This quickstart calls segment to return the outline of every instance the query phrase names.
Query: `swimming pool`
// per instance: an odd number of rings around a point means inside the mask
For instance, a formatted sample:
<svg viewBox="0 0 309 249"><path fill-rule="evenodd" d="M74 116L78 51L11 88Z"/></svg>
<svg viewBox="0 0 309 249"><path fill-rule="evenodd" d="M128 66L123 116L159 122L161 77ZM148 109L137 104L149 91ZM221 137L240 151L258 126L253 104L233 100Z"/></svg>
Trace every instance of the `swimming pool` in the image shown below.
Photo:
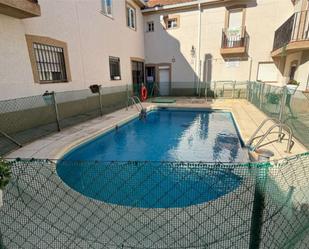
<svg viewBox="0 0 309 249"><path fill-rule="evenodd" d="M57 173L65 183L75 190L89 197L112 204L145 208L183 207L202 203L213 200L234 190L241 184L241 178L228 169L217 169L201 162L242 162L247 160L247 153L242 147L242 143L240 138L231 113L222 111L166 109L159 109L148 113L146 120L135 119L92 140L79 146L66 154L57 165Z"/></svg>

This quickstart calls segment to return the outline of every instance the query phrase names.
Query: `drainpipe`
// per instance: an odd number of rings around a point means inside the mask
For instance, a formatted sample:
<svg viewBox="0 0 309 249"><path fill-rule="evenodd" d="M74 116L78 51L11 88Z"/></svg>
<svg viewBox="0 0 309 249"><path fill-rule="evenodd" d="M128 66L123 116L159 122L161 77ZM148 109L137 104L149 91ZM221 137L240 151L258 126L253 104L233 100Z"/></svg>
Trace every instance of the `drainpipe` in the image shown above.
<svg viewBox="0 0 309 249"><path fill-rule="evenodd" d="M197 95L200 96L200 92L201 76L201 65L200 61L201 51L201 10L201 4L199 0L198 7L199 12L198 19L198 41L197 61Z"/></svg>
<svg viewBox="0 0 309 249"><path fill-rule="evenodd" d="M250 58L250 62L249 71L249 83L251 81L252 71L253 64L253 60L251 56Z"/></svg>

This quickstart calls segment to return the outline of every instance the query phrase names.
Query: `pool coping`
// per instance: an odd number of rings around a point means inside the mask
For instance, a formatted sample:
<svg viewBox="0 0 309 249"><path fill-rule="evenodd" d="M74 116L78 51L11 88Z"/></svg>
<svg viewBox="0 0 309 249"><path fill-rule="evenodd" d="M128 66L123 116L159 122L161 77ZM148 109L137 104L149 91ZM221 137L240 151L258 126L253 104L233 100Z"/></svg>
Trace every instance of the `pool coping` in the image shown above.
<svg viewBox="0 0 309 249"><path fill-rule="evenodd" d="M127 109L125 108L112 113L85 122L74 126L63 129L61 132L52 134L28 144L21 148L6 155L5 158L34 158L58 160L71 150L78 146L91 140L113 129L117 126L122 125L138 117L139 113L134 107L130 107ZM205 102L201 104L183 103L164 104L142 103L148 112L160 108L173 108L185 110L196 110L225 111L231 113L234 123L240 139L244 144L249 138L260 122L262 115L265 116L262 112L255 108L252 104L237 100L232 102L222 101L213 103ZM280 151L280 145L274 145L271 147L277 154L276 159L280 159L289 156L302 153L308 151L294 138L297 148L291 154L287 154Z"/></svg>
<svg viewBox="0 0 309 249"><path fill-rule="evenodd" d="M99 131L87 138L78 140L74 143L72 143L67 146L60 151L53 160L62 160L68 154L72 152L80 147L92 142L99 137L106 135L108 133L133 121L139 117L139 113L133 115L114 124L102 129L102 131ZM231 116L233 125L234 125L242 150L246 150L245 142L242 137L239 126L236 121L235 116L232 110L225 109L204 107L196 108L189 107L169 106L170 107L154 105L156 106L150 106L146 108L147 114L153 111L157 111L161 109L164 110L178 110L193 111L216 112L222 112L229 113ZM247 163L245 162L237 162L240 163ZM248 162L250 162L249 160L248 158Z"/></svg>

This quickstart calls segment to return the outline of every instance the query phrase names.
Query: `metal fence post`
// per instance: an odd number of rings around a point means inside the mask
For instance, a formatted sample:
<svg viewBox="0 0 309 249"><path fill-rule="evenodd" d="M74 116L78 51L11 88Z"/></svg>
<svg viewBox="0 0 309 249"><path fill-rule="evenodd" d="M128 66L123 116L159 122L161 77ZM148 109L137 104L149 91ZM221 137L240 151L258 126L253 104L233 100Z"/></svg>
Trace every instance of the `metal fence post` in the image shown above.
<svg viewBox="0 0 309 249"><path fill-rule="evenodd" d="M250 236L250 240L249 249L259 249L260 247L261 241L261 237L263 222L263 213L265 205L265 190L268 172L268 169L269 163L268 163L257 166L256 164L254 170L256 170L256 183L255 187L253 207L252 212L251 221Z"/></svg>
<svg viewBox="0 0 309 249"><path fill-rule="evenodd" d="M7 247L5 247L3 242L1 230L0 232L0 249L4 249Z"/></svg>
<svg viewBox="0 0 309 249"><path fill-rule="evenodd" d="M250 99L249 95L250 93L250 83L251 82L247 81L246 92L246 98L248 102Z"/></svg>
<svg viewBox="0 0 309 249"><path fill-rule="evenodd" d="M261 83L260 87L259 102L259 109L262 110L263 96L264 88L265 84L263 83Z"/></svg>
<svg viewBox="0 0 309 249"><path fill-rule="evenodd" d="M129 106L129 88L127 83L126 85L126 110L128 110Z"/></svg>
<svg viewBox="0 0 309 249"><path fill-rule="evenodd" d="M256 87L256 82L252 83L250 83L250 91L251 89L250 98L250 102L253 103L254 90Z"/></svg>
<svg viewBox="0 0 309 249"><path fill-rule="evenodd" d="M282 124L283 122L283 114L285 110L287 95L287 87L285 87L287 86L283 87L282 94L281 103L280 101L281 107L280 105L279 120ZM281 138L280 134L282 133L282 126L280 126L279 131L278 138L278 142L282 141L281 140Z"/></svg>
<svg viewBox="0 0 309 249"><path fill-rule="evenodd" d="M207 100L208 90L208 83L206 80L205 85L205 99L207 102L208 98Z"/></svg>
<svg viewBox="0 0 309 249"><path fill-rule="evenodd" d="M101 95L102 97L101 92L101 86L99 86L98 93L99 98L100 112L101 116L103 116L103 111L102 102Z"/></svg>
<svg viewBox="0 0 309 249"><path fill-rule="evenodd" d="M287 92L287 87L283 87L282 94L282 96L280 104L281 104L280 108L279 117L279 121L282 122L283 120L283 113L285 109L286 102Z"/></svg>
<svg viewBox="0 0 309 249"><path fill-rule="evenodd" d="M232 87L232 97L234 100L235 96L235 91L236 81L234 81Z"/></svg>
<svg viewBox="0 0 309 249"><path fill-rule="evenodd" d="M57 128L59 132L60 130L61 132L60 121L58 107L56 100L56 94L53 90L53 92L51 92L52 100L53 98L54 109L56 117Z"/></svg>

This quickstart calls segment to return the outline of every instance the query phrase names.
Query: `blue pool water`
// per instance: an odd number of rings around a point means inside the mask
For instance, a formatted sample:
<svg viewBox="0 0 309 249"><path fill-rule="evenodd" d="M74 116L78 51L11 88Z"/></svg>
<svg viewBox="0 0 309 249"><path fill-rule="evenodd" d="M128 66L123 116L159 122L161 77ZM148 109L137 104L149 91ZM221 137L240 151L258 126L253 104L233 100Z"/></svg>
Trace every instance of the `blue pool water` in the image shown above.
<svg viewBox="0 0 309 249"><path fill-rule="evenodd" d="M241 183L241 178L228 169L220 169L200 162L240 162L246 160L246 153L242 148L241 142L231 114L227 112L174 110L167 109L149 112L146 121L136 119L89 142L82 145L66 154L58 164L57 169L58 174L64 182L77 191L89 197L102 201L114 204L134 207L149 208L183 207L206 202L224 195L237 188ZM146 164L142 161L152 161Z"/></svg>

